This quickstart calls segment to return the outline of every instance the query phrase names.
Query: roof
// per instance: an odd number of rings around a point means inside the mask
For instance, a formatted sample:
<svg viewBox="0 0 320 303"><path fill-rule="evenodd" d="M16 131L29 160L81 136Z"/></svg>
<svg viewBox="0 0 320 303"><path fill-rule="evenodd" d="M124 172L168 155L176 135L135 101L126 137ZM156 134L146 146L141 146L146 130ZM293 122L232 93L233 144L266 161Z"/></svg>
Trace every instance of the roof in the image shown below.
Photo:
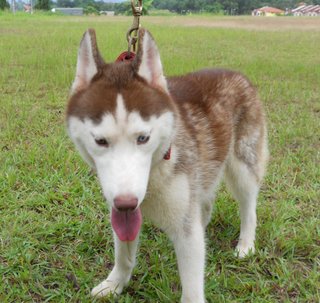
<svg viewBox="0 0 320 303"><path fill-rule="evenodd" d="M258 9L255 9L255 11L260 11L266 13L270 13L279 14L284 13L284 11L280 9L272 7L266 6L263 7Z"/></svg>
<svg viewBox="0 0 320 303"><path fill-rule="evenodd" d="M296 13L301 12L301 13L316 12L320 12L320 5L302 5L292 10L292 13Z"/></svg>

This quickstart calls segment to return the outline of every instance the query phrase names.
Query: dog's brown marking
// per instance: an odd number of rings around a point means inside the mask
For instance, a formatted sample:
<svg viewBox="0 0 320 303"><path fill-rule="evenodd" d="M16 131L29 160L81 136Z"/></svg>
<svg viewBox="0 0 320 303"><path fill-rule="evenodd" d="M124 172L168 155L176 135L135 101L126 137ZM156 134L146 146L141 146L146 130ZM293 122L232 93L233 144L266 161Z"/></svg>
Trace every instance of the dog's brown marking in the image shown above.
<svg viewBox="0 0 320 303"><path fill-rule="evenodd" d="M136 73L132 65L127 63L116 63L112 64L105 64L98 72L92 80L88 88L78 92L70 97L67 113L68 116L75 116L81 119L88 118L99 123L102 117L106 113L110 113L114 114L116 109L116 99L118 94L122 95L128 112L138 111L144 119L148 119L154 115L158 116L166 111L172 111L174 106L170 97L163 91L150 85Z"/></svg>

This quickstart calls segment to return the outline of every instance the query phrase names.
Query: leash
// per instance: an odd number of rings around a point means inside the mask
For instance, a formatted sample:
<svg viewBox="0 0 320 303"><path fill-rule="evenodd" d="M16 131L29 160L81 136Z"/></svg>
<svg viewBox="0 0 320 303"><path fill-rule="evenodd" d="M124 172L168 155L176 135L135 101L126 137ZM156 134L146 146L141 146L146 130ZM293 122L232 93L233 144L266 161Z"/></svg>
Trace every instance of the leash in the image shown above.
<svg viewBox="0 0 320 303"><path fill-rule="evenodd" d="M136 50L136 46L138 39L138 31L140 27L140 18L142 14L142 10L143 8L142 4L142 0L131 0L131 5L133 17L133 21L132 25L127 32L126 37L128 44L128 50L121 53L116 60L116 62L120 62L131 61L134 59Z"/></svg>

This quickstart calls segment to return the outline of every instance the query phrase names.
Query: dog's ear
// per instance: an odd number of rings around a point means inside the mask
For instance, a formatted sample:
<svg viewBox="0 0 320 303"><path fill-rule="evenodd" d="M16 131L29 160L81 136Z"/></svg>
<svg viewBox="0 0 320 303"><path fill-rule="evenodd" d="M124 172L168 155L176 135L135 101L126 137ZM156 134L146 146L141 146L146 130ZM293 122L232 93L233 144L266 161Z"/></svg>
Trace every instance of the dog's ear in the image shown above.
<svg viewBox="0 0 320 303"><path fill-rule="evenodd" d="M136 68L138 75L145 79L148 83L163 90L167 92L168 91L167 84L166 80L163 74L163 70L161 61L158 49L154 40L150 33L142 27L139 31L139 39L138 52L136 58Z"/></svg>
<svg viewBox="0 0 320 303"><path fill-rule="evenodd" d="M92 79L98 71L104 64L104 62L98 50L95 31L92 29L88 29L84 34L79 47L77 63L76 76L71 89L71 93L74 93L87 87Z"/></svg>

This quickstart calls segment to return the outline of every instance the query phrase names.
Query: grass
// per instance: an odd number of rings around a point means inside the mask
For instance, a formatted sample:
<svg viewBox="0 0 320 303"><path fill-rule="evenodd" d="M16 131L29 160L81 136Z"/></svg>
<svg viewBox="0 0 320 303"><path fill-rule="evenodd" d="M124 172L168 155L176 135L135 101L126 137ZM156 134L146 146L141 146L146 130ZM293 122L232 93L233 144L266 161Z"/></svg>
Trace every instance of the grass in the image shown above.
<svg viewBox="0 0 320 303"><path fill-rule="evenodd" d="M131 18L29 16L0 14L0 161L1 165L0 176L0 302L91 302L90 289L107 276L113 262L113 246L107 209L96 179L79 157L65 132L64 111L69 88L74 76L78 44L85 29L91 27L96 28L100 49L108 61L112 61L126 48L125 33L132 22ZM206 294L208 302L320 302L320 165L320 67L320 31L307 26L309 20L313 25L314 19L287 19L289 23L296 22L296 31L285 26L286 19L281 19L279 29L264 27L269 21L246 18L214 18L204 25L202 17L173 17L165 18L147 17L142 19L143 25L152 32L159 46L167 75L179 74L210 66L226 67L242 71L258 87L268 118L271 158L267 176L260 195L258 209L257 254L241 261L233 256L234 245L239 233L239 222L237 206L225 190L220 191L213 216L207 232ZM179 302L181 291L173 248L166 236L149 224L145 224L133 280L117 302ZM115 302L107 298L104 302ZM238 26L230 27L236 21Z"/></svg>

